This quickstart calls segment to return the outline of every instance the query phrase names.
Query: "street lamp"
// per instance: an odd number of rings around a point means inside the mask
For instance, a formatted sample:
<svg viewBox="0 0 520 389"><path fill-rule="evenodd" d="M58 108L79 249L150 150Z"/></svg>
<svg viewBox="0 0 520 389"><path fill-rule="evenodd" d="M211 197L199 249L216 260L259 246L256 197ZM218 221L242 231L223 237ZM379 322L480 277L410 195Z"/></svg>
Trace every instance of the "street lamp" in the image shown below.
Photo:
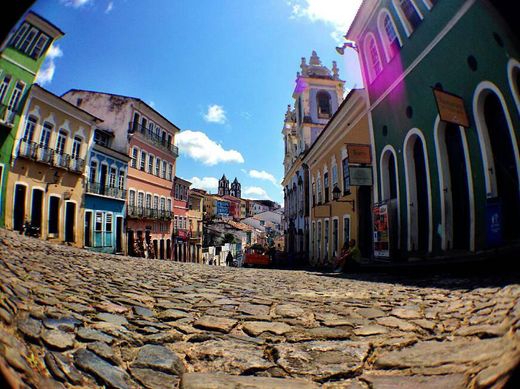
<svg viewBox="0 0 520 389"><path fill-rule="evenodd" d="M352 211L355 212L355 201L354 199L350 200L346 200L344 199L340 200L339 198L341 194L341 191L337 185L335 185L332 191L332 193L333 201L340 202L352 203Z"/></svg>
<svg viewBox="0 0 520 389"><path fill-rule="evenodd" d="M344 42L342 46L336 47L336 51L341 55L344 55L345 48L349 47L353 49L357 52L359 51L356 42L355 42L351 40L346 40L345 44ZM345 38L346 39L346 35Z"/></svg>

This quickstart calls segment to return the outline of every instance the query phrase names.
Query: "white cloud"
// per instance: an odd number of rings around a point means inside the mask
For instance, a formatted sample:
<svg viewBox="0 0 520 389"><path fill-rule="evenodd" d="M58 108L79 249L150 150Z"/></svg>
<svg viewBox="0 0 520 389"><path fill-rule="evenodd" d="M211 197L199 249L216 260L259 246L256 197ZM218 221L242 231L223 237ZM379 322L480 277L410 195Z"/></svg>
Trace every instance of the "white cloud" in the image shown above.
<svg viewBox="0 0 520 389"><path fill-rule="evenodd" d="M247 198L260 200L263 199L267 200L271 200L271 199L267 193L263 188L255 186L250 186L252 187L246 187L243 192L247 197Z"/></svg>
<svg viewBox="0 0 520 389"><path fill-rule="evenodd" d="M269 181L273 183L274 185L278 185L278 182L275 177L271 174L265 171L260 171L252 169L248 173L250 177Z"/></svg>
<svg viewBox="0 0 520 389"><path fill-rule="evenodd" d="M291 18L305 18L313 22L322 22L327 24L332 27L331 37L336 41L340 42L347 31L355 16L362 0L290 0L286 3L292 8Z"/></svg>
<svg viewBox="0 0 520 389"><path fill-rule="evenodd" d="M188 180L192 183L192 188L203 189L209 192L216 191L218 188L218 179L214 177L201 177L203 178L196 177L192 177L192 178Z"/></svg>
<svg viewBox="0 0 520 389"><path fill-rule="evenodd" d="M60 2L66 6L69 6L75 8L79 8L84 6L93 1L91 0L60 0Z"/></svg>
<svg viewBox="0 0 520 389"><path fill-rule="evenodd" d="M52 46L48 49L44 62L37 75L36 79L36 83L38 83L42 86L51 82L54 76L55 70L56 68L55 59L63 56L63 52L58 45Z"/></svg>
<svg viewBox="0 0 520 389"><path fill-rule="evenodd" d="M208 106L208 108L207 113L203 115L205 120L208 122L214 123L223 124L227 121L226 114L222 106L215 104Z"/></svg>
<svg viewBox="0 0 520 389"><path fill-rule="evenodd" d="M113 0L112 2L111 0L108 4L106 10L105 8L105 13L107 14L111 12L113 10L114 6Z"/></svg>
<svg viewBox="0 0 520 389"><path fill-rule="evenodd" d="M244 159L241 153L232 149L226 150L219 144L212 140L203 132L187 130L181 132L176 137L176 142L181 152L196 160L201 162L206 165L212 166L221 163L244 163Z"/></svg>

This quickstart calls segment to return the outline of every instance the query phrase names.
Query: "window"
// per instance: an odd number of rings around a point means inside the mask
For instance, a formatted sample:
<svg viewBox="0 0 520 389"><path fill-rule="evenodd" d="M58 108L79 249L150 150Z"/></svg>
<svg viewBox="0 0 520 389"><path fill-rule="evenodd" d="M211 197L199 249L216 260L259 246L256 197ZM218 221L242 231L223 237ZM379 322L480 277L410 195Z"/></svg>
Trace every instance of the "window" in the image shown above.
<svg viewBox="0 0 520 389"><path fill-rule="evenodd" d="M7 93L8 88L11 80L11 76L5 76L3 79L1 84L0 85L0 104L3 101Z"/></svg>
<svg viewBox="0 0 520 389"><path fill-rule="evenodd" d="M90 165L89 180L91 183L95 183L96 182L97 170L97 166L98 166L96 161L91 161Z"/></svg>
<svg viewBox="0 0 520 389"><path fill-rule="evenodd" d="M385 39L383 39L387 53L387 58L388 60L392 59L399 50L401 46L392 20L388 12L383 18L383 23L384 33Z"/></svg>
<svg viewBox="0 0 520 389"><path fill-rule="evenodd" d="M166 161L163 160L162 163L162 171L161 176L162 178L166 178L166 165L167 167Z"/></svg>
<svg viewBox="0 0 520 389"><path fill-rule="evenodd" d="M170 212L171 212L172 206L172 201L169 197L169 199L167 199L167 211Z"/></svg>
<svg viewBox="0 0 520 389"><path fill-rule="evenodd" d="M50 139L51 132L53 127L51 123L45 122L43 126L43 127L40 138L40 146L45 147L43 148L48 148Z"/></svg>
<svg viewBox="0 0 520 389"><path fill-rule="evenodd" d="M168 167L167 178L170 182L172 179L172 172L173 168L172 164L169 164Z"/></svg>
<svg viewBox="0 0 520 389"><path fill-rule="evenodd" d="M147 154L143 149L141 152L140 166L140 170L142 171L145 171L146 164Z"/></svg>
<svg viewBox="0 0 520 389"><path fill-rule="evenodd" d="M124 170L120 170L119 173L119 182L118 186L120 190L124 190L125 184L125 172Z"/></svg>
<svg viewBox="0 0 520 389"><path fill-rule="evenodd" d="M116 178L117 172L116 168L112 167L111 169L110 167L109 183L109 187L111 188L115 188L116 186Z"/></svg>
<svg viewBox="0 0 520 389"><path fill-rule="evenodd" d="M161 161L159 157L156 157L155 171L155 175L159 177L160 171Z"/></svg>
<svg viewBox="0 0 520 389"><path fill-rule="evenodd" d="M315 206L316 204L316 184L314 181L312 184L312 206Z"/></svg>
<svg viewBox="0 0 520 389"><path fill-rule="evenodd" d="M329 220L325 220L324 223L324 253L325 257L328 257L329 243Z"/></svg>
<svg viewBox="0 0 520 389"><path fill-rule="evenodd" d="M365 51L366 63L368 70L369 77L369 81L373 81L382 71L382 66L379 54L374 36L371 34L367 36L366 41Z"/></svg>
<svg viewBox="0 0 520 389"><path fill-rule="evenodd" d="M328 172L325 172L324 175L324 193L325 203L328 203L329 201L329 187Z"/></svg>
<svg viewBox="0 0 520 389"><path fill-rule="evenodd" d="M346 195L350 194L350 174L349 169L348 158L344 158L342 162L343 174L343 194Z"/></svg>
<svg viewBox="0 0 520 389"><path fill-rule="evenodd" d="M333 255L338 255L338 219L333 219L332 236L332 245Z"/></svg>
<svg viewBox="0 0 520 389"><path fill-rule="evenodd" d="M38 59L42 53L43 53L46 48L47 43L50 39L48 37L42 34L38 37L38 38L30 54L31 58Z"/></svg>
<svg viewBox="0 0 520 389"><path fill-rule="evenodd" d="M81 138L76 136L77 137L74 137L72 149L72 158L75 159L79 159L81 148L82 139Z"/></svg>
<svg viewBox="0 0 520 389"><path fill-rule="evenodd" d="M102 247L103 243L102 241L103 227L103 212L96 212L95 215L94 236L94 246L97 247Z"/></svg>
<svg viewBox="0 0 520 389"><path fill-rule="evenodd" d="M8 105L8 110L11 111L16 111L24 88L24 84L21 82L17 82L16 86L14 90Z"/></svg>
<svg viewBox="0 0 520 389"><path fill-rule="evenodd" d="M64 154L65 147L67 136L67 132L61 129L59 131L57 140L56 145L56 151L55 149L56 154L60 155Z"/></svg>
<svg viewBox="0 0 520 389"><path fill-rule="evenodd" d="M317 189L318 205L322 203L322 197L321 182L321 178L318 174L317 181Z"/></svg>
<svg viewBox="0 0 520 389"><path fill-rule="evenodd" d="M132 150L132 154L131 167L133 168L137 168L137 164L138 152L137 148L134 147Z"/></svg>
<svg viewBox="0 0 520 389"><path fill-rule="evenodd" d="M146 208L151 209L152 207L152 196L151 194L147 194L146 197Z"/></svg>
<svg viewBox="0 0 520 389"><path fill-rule="evenodd" d="M163 197L161 197L160 202L160 210L163 211L165 210L165 198Z"/></svg>
<svg viewBox="0 0 520 389"><path fill-rule="evenodd" d="M149 154L148 159L148 173L153 174L154 170L154 156L151 154Z"/></svg>
<svg viewBox="0 0 520 389"><path fill-rule="evenodd" d="M35 128L37 120L34 116L29 116L26 122L25 130L24 131L23 140L27 142L32 142Z"/></svg>
<svg viewBox="0 0 520 389"><path fill-rule="evenodd" d="M98 130L95 130L94 135L94 142L99 145L107 147L108 145L108 135Z"/></svg>
<svg viewBox="0 0 520 389"><path fill-rule="evenodd" d="M130 206L135 206L135 191L133 190L129 190L128 194L129 192L128 202Z"/></svg>
<svg viewBox="0 0 520 389"><path fill-rule="evenodd" d="M344 216L343 221L343 244L348 243L350 240L350 218L346 216Z"/></svg>
<svg viewBox="0 0 520 389"><path fill-rule="evenodd" d="M27 52L27 51L34 39L38 32L38 30L32 27L28 34L26 34L25 38L24 38L22 43L19 48L19 50L23 52Z"/></svg>
<svg viewBox="0 0 520 389"><path fill-rule="evenodd" d="M394 0L394 5L399 15L408 36L410 36L417 27L418 27L422 20L422 15L419 14L418 10L412 0Z"/></svg>
<svg viewBox="0 0 520 389"><path fill-rule="evenodd" d="M111 246L112 244L112 221L113 215L110 213L105 213L105 246Z"/></svg>
<svg viewBox="0 0 520 389"><path fill-rule="evenodd" d="M153 208L157 210L159 209L159 198L156 194L154 197L154 204Z"/></svg>
<svg viewBox="0 0 520 389"><path fill-rule="evenodd" d="M331 99L330 94L324 91L319 91L316 96L318 109L318 118L330 118L332 112L331 107Z"/></svg>
<svg viewBox="0 0 520 389"><path fill-rule="evenodd" d="M144 193L142 192L138 192L137 203L137 207L139 208L143 208L144 204Z"/></svg>
<svg viewBox="0 0 520 389"><path fill-rule="evenodd" d="M16 47L18 46L22 39L25 34L29 28L29 25L26 23L24 23L17 32L14 36L11 42L11 46Z"/></svg>

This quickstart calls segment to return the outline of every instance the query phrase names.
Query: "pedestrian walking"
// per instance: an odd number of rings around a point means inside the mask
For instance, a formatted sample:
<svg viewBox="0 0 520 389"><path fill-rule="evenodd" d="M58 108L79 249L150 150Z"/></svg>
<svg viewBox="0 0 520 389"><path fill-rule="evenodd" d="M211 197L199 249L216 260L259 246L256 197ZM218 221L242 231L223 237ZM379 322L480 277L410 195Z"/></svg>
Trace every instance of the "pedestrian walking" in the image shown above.
<svg viewBox="0 0 520 389"><path fill-rule="evenodd" d="M226 257L226 263L228 267L231 267L233 263L233 256L231 252L232 251L229 251Z"/></svg>

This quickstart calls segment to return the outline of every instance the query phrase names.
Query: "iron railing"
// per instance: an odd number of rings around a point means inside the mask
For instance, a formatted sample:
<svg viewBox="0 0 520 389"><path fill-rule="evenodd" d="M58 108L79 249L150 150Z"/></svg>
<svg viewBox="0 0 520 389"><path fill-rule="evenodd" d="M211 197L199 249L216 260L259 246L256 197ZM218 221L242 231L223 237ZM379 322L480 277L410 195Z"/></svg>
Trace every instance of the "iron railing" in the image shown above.
<svg viewBox="0 0 520 389"><path fill-rule="evenodd" d="M94 194L102 195L119 199L126 199L126 190L111 186L102 184L97 182L93 182L87 181L86 186L86 192Z"/></svg>
<svg viewBox="0 0 520 389"><path fill-rule="evenodd" d="M18 156L20 157L30 159L35 161L71 171L75 173L82 173L85 164L83 159L79 158L74 158L66 153L59 153L49 147L36 142L34 142L23 139L19 143Z"/></svg>
<svg viewBox="0 0 520 389"><path fill-rule="evenodd" d="M127 213L129 218L141 218L163 220L171 220L173 217L173 212L166 210L160 210L152 208L136 206L132 205L128 205L128 209Z"/></svg>
<svg viewBox="0 0 520 389"><path fill-rule="evenodd" d="M168 142L168 140L163 138L160 136L137 122L129 122L128 134L139 134L145 139L151 142L154 146L159 147L165 150L170 153L176 158L180 155L179 154L178 147Z"/></svg>

